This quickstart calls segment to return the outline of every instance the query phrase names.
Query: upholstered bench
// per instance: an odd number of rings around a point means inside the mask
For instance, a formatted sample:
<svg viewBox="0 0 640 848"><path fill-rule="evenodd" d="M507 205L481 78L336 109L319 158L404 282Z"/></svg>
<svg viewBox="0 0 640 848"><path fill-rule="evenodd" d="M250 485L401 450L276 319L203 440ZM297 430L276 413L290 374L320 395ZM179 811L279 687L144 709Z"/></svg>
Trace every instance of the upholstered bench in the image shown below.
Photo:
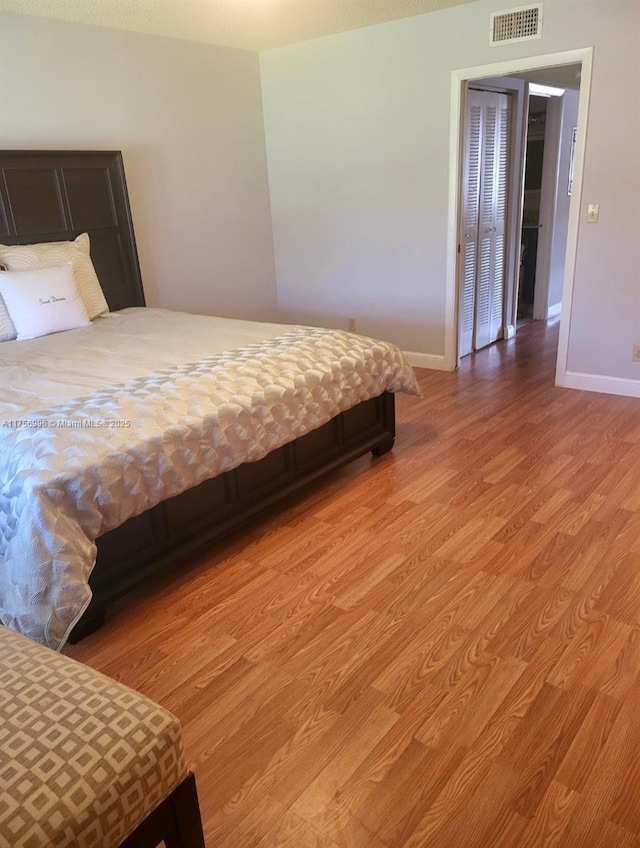
<svg viewBox="0 0 640 848"><path fill-rule="evenodd" d="M81 664L0 626L0 847L5 848L108 848L142 846L150 848L163 841L167 848L205 848L194 778L186 769L179 721L170 713L138 693Z"/></svg>

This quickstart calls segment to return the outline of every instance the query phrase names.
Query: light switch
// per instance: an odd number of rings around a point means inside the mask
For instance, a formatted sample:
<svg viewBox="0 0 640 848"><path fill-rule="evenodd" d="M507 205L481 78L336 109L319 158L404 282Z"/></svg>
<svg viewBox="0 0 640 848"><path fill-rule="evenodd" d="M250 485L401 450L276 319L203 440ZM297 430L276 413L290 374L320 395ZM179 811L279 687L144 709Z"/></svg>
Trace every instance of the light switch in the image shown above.
<svg viewBox="0 0 640 848"><path fill-rule="evenodd" d="M597 223L599 218L599 203L589 203L587 210L587 222L592 223Z"/></svg>

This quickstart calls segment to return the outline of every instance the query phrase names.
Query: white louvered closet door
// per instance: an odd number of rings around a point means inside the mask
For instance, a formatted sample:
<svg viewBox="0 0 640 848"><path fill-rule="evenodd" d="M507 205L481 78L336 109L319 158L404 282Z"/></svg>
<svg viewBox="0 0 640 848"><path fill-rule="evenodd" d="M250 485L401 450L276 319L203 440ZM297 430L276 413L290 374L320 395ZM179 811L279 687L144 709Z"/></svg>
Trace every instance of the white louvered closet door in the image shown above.
<svg viewBox="0 0 640 848"><path fill-rule="evenodd" d="M478 265L478 235L480 192L480 171L482 150L483 108L480 93L469 89L467 99L466 131L464 160L464 188L462 222L461 257L462 290L461 295L460 348L460 356L471 353L474 348L474 332L475 320L476 280Z"/></svg>
<svg viewBox="0 0 640 848"><path fill-rule="evenodd" d="M469 89L467 100L467 128L464 163L463 226L461 244L462 288L460 352L461 356L496 341L502 333L505 275L505 232L507 197L510 99L508 95Z"/></svg>

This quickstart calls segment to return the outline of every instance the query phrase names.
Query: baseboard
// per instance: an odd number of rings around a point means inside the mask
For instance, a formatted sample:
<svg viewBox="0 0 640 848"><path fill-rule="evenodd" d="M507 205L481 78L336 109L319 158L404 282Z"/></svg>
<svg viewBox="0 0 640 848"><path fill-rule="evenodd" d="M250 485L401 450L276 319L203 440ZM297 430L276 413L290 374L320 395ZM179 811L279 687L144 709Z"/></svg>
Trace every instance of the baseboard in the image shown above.
<svg viewBox="0 0 640 848"><path fill-rule="evenodd" d="M549 306L547 310L547 319L554 317L561 314L562 305L561 301L557 303Z"/></svg>
<svg viewBox="0 0 640 848"><path fill-rule="evenodd" d="M608 394L640 398L640 380L635 380L624 378L618 378L574 372L565 372L563 381L557 380L557 384L564 387Z"/></svg>
<svg viewBox="0 0 640 848"><path fill-rule="evenodd" d="M412 366L419 368L423 368L437 370L455 370L446 364L444 356L427 354L409 351L402 351L407 358Z"/></svg>

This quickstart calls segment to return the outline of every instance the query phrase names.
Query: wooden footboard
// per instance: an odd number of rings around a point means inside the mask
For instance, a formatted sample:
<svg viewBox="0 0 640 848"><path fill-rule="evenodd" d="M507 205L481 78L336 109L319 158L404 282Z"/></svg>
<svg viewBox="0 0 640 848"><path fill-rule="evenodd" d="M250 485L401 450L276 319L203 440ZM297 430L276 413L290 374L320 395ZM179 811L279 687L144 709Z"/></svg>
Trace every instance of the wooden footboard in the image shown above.
<svg viewBox="0 0 640 848"><path fill-rule="evenodd" d="M393 394L387 392L378 397L364 402L337 416L322 427L274 451L258 462L243 465L164 502L99 538L97 562L89 582L93 593L92 603L71 635L70 642L76 642L103 623L108 605L145 580L152 586L151 575L230 532L250 523L257 514L326 473L342 466L370 451L378 457L392 448L395 436L395 411Z"/></svg>

